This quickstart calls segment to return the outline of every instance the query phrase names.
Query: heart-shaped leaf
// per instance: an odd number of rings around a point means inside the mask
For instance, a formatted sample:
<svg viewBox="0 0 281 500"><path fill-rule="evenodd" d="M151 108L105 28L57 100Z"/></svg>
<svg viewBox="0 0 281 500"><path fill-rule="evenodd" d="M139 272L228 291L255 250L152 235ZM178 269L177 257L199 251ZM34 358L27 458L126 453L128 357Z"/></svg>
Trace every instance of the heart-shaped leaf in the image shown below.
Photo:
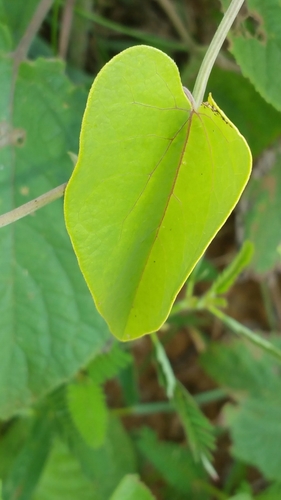
<svg viewBox="0 0 281 500"><path fill-rule="evenodd" d="M83 121L78 161L66 190L65 203L66 224L82 271L99 310L106 320L113 334L122 340L130 340L158 329L167 317L177 294L195 265L237 202L250 174L251 156L247 143L235 127L219 109L211 98L196 112L183 91L177 67L168 56L154 48L140 46L128 49L117 56L101 70L91 89Z"/></svg>

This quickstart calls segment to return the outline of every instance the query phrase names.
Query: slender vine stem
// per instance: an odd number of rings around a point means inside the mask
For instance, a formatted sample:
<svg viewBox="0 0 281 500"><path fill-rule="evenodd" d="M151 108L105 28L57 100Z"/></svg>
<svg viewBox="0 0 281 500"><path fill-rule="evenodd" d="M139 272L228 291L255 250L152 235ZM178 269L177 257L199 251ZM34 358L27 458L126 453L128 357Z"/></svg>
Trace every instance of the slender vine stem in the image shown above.
<svg viewBox="0 0 281 500"><path fill-rule="evenodd" d="M28 202L23 205L0 216L0 228L12 223L34 212L48 204L63 196L64 194L67 183L64 183L59 186Z"/></svg>
<svg viewBox="0 0 281 500"><path fill-rule="evenodd" d="M214 307L209 307L208 309L214 316L218 318L231 330L238 335L243 337L249 341L253 344L266 351L272 355L280 361L281 361L281 350L273 345L272 343L262 337L240 323L234 319L225 314L220 310Z"/></svg>
<svg viewBox="0 0 281 500"><path fill-rule="evenodd" d="M157 361L162 370L163 374L165 378L166 393L168 398L172 400L174 393L177 381L171 365L165 350L158 337L156 333L151 333L151 339L154 345L156 356Z"/></svg>
<svg viewBox="0 0 281 500"><path fill-rule="evenodd" d="M235 19L245 0L232 0L230 5L225 13L223 18L216 32L206 53L202 63L194 86L193 95L195 102L195 109L197 110L203 101L206 88L210 74L220 50Z"/></svg>
<svg viewBox="0 0 281 500"><path fill-rule="evenodd" d="M136 405L120 408L116 408L111 410L111 414L118 416L137 415L135 416L144 415L152 415L158 413L171 413L176 411L174 405L169 401L156 402L137 404ZM226 390L219 388L217 388L212 390L197 394L192 396L199 406L203 406L213 402L221 401L226 399L228 395Z"/></svg>
<svg viewBox="0 0 281 500"><path fill-rule="evenodd" d="M26 56L34 37L38 31L43 21L52 5L54 0L41 0L38 5L24 34L22 38L19 43L19 44L14 53L14 61L17 66Z"/></svg>

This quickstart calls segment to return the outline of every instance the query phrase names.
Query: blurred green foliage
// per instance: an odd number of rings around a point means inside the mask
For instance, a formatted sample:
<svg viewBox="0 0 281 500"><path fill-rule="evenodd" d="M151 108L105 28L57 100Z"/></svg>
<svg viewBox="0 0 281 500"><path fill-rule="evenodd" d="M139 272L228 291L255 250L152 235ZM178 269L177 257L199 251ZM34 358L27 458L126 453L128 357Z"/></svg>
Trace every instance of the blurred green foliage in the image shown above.
<svg viewBox="0 0 281 500"><path fill-rule="evenodd" d="M177 344L176 331L188 328L198 350L203 351L199 359L192 346L190 358L180 358L185 373L191 368L200 379L199 365L219 389L204 392L204 385L185 387L176 401L149 400L150 383L145 379L145 392L140 382L146 367L156 366L160 382L167 389L167 380L175 388L178 383L175 366L151 350L144 360L135 359L130 348L112 342L104 322L97 312L79 271L64 226L61 201L57 201L35 214L0 231L0 418L0 477L2 481L2 500L89 500L127 499L191 500L279 500L281 493L279 440L281 436L280 363L259 349L224 332L223 338L210 341L210 316L204 316L199 306L217 303L220 291L227 294L245 265L256 279L276 273L280 265L280 184L280 31L281 8L278 0L248 0L230 36L230 49L238 66L225 48L211 76L208 89L220 106L247 138L258 167L247 188L239 211L243 240L249 239L255 249L251 263L242 251L224 273L204 257L195 269L181 298L161 334L160 351L172 340ZM80 124L88 90L97 71L120 50L143 42L164 50L176 60L185 83L192 84L206 48L221 16L213 2L182 1L168 2L173 11L163 11L164 2L116 1L80 1L76 4L68 56L64 64L58 56L66 0L55 0L33 42L27 58L15 61L18 47L36 9L43 5L44 0L0 0L0 209L3 213L68 180L73 166L68 152L77 153ZM158 434L143 424L146 416L160 409L169 413L169 441L161 427ZM211 464L214 436L218 442L213 464L220 476L218 483L211 480L196 453L207 452ZM118 389L120 408L113 408L107 389L108 381L113 378ZM199 402L209 401L207 416L212 420L212 428L191 395L199 386L202 393L195 395ZM87 51L80 64L73 54L73 46L82 47L84 42ZM280 348L280 339L270 331L270 342ZM182 429L173 442L173 428ZM183 20L184 32L179 31L178 19ZM132 422L136 413L143 419ZM231 450L224 450L230 438ZM129 416L130 420L121 421L121 416ZM222 0L225 9L230 0ZM181 420L186 430L185 440Z"/></svg>

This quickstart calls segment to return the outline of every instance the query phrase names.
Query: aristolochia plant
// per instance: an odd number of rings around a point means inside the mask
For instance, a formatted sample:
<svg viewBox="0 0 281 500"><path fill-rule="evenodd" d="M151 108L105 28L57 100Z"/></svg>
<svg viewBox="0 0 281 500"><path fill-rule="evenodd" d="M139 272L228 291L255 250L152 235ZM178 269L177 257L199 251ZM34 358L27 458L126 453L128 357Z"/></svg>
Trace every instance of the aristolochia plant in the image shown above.
<svg viewBox="0 0 281 500"><path fill-rule="evenodd" d="M233 0L230 5L203 61L193 94L182 87L178 70L174 62L161 51L145 46L132 47L113 58L99 73L90 92L82 125L78 161L65 193L65 218L68 231L83 274L99 311L107 322L112 333L121 340L130 340L157 330L167 318L176 296L197 262L236 204L249 178L251 167L251 154L244 138L220 109L210 95L207 102L202 102L209 75L217 55L232 23L244 0ZM66 185L63 185L1 218L0 225L4 225L35 210L63 194Z"/></svg>
<svg viewBox="0 0 281 500"><path fill-rule="evenodd" d="M251 154L244 138L209 96L208 102L201 104L206 83L218 46L216 40L210 48L210 54L195 87L195 99L182 85L177 67L167 55L151 47L141 46L130 48L112 59L99 73L90 92L81 130L79 158L65 193L65 216L67 228L82 271L99 311L106 320L112 333L121 340L130 340L157 330L167 318L176 296L197 262L236 204L249 178L251 167Z"/></svg>

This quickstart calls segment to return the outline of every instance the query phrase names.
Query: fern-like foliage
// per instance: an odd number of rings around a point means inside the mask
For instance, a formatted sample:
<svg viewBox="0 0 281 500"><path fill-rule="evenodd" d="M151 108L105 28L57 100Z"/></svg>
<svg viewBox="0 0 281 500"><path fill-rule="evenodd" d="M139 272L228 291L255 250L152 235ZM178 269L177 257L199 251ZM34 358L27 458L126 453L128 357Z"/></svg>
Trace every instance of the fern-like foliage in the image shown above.
<svg viewBox="0 0 281 500"><path fill-rule="evenodd" d="M74 423L87 444L92 447L97 448L101 446L105 439L107 428L108 412L102 387L95 383L90 378L86 377L79 382L70 384L67 387L67 401L69 410Z"/></svg>
<svg viewBox="0 0 281 500"><path fill-rule="evenodd" d="M211 464L212 456L212 452L215 447L215 440L213 427L201 411L194 399L181 383L178 380L176 386L174 393L173 402L183 424L188 442L195 461L200 461L204 467L211 476L216 478L217 476Z"/></svg>
<svg viewBox="0 0 281 500"><path fill-rule="evenodd" d="M95 357L89 365L87 369L88 373L91 378L95 383L100 384L104 383L105 381L114 377L122 370L128 366L132 362L132 358L131 354L121 349L117 343L114 343L112 348L107 352L102 353Z"/></svg>
<svg viewBox="0 0 281 500"><path fill-rule="evenodd" d="M93 500L102 500L102 498L96 494L95 484L86 477L81 470L79 463L71 453L66 444L57 438L53 442L52 450L41 477L37 488L34 495L32 496L32 500ZM31 497L19 496L16 498L29 499Z"/></svg>
<svg viewBox="0 0 281 500"><path fill-rule="evenodd" d="M205 494L204 487L206 476L203 468L200 463L196 464L189 450L185 447L181 446L177 443L167 442L162 442L158 440L156 435L151 429L143 428L140 433L137 441L137 445L141 452L160 474L167 484L178 492L186 495L185 498L192 498L192 500L207 500L208 496Z"/></svg>
<svg viewBox="0 0 281 500"><path fill-rule="evenodd" d="M119 419L113 418L109 413L108 418L107 432L104 441L100 447L96 448L88 446L85 440L77 428L69 411L67 400L67 385L58 389L48 396L50 410L53 416L56 430L63 442L67 444L70 451L77 460L85 477L95 484L95 492L92 498L95 500L102 500L109 499L119 483L126 474L133 474L137 472L137 463L134 449L130 437L124 429Z"/></svg>

